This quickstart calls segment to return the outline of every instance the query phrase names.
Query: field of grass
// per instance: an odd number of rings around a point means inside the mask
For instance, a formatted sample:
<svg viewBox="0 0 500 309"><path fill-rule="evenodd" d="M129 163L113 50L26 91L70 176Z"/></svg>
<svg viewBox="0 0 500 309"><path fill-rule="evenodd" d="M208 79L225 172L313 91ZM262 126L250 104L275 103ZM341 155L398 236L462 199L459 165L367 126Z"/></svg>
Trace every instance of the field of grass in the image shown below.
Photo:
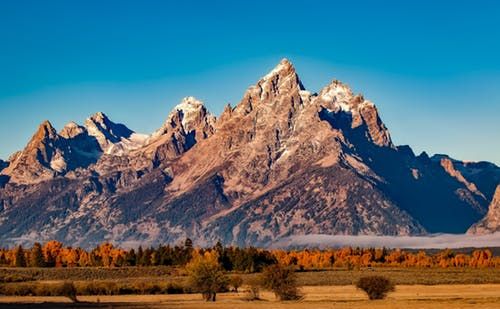
<svg viewBox="0 0 500 309"><path fill-rule="evenodd" d="M298 278L299 284L308 286L321 285L350 285L363 275L380 275L390 278L395 284L402 285L420 284L425 285L450 284L487 284L500 283L500 268L405 268L379 267L377 268L362 268L358 270L336 269L330 270L298 272ZM103 268L92 267L88 268L0 268L0 278L8 278L13 281L60 281L64 280L79 281L110 281L119 282L124 279L128 281L167 282L175 282L182 283L186 279L184 270L171 267L141 267ZM247 282L258 274L238 274Z"/></svg>
<svg viewBox="0 0 500 309"><path fill-rule="evenodd" d="M0 268L0 278L6 283L0 284L1 288L28 286L39 289L68 280L73 281L77 289L80 303L72 304L68 298L47 296L0 296L0 308L9 308L108 308L176 308L183 309L206 308L236 309L263 308L269 309L288 308L292 309L307 308L343 308L347 309L360 308L410 308L500 308L500 269L450 268L364 268L356 270L339 269L316 271L298 272L298 281L304 298L297 302L278 302L272 293L263 291L261 295L262 300L249 302L244 300L245 296L244 288L240 289L240 293L219 293L217 303L205 303L199 294L176 294L190 291L182 289L187 279L184 270L170 267L131 267L122 268ZM367 275L380 275L390 278L397 286L396 291L390 294L386 300L370 302L364 294L352 285L359 277ZM259 274L229 274L241 276L246 284ZM173 284L181 289L172 291L166 288ZM137 293L157 295L120 295ZM88 287L92 287L94 292L88 292ZM49 293L35 295L54 295Z"/></svg>
<svg viewBox="0 0 500 309"><path fill-rule="evenodd" d="M213 309L248 309L253 308L272 309L285 308L294 309L313 308L318 309L329 308L343 308L347 309L358 308L364 309L373 308L387 308L391 309L402 308L414 309L421 308L440 308L444 309L459 308L500 308L500 284L485 284L483 285L437 285L433 286L419 285L398 285L396 291L390 294L386 300L369 301L363 293L351 286L309 286L301 288L304 297L301 301L287 302L280 302L276 301L273 294L268 292L261 293L262 300L249 302L242 299L246 293L224 293L218 295L218 301L214 303L203 302L199 294L166 295L137 295L115 296L80 296L78 304L69 303L67 299L60 297L0 297L0 308L27 308L35 303L37 308L167 308L190 309L200 308Z"/></svg>

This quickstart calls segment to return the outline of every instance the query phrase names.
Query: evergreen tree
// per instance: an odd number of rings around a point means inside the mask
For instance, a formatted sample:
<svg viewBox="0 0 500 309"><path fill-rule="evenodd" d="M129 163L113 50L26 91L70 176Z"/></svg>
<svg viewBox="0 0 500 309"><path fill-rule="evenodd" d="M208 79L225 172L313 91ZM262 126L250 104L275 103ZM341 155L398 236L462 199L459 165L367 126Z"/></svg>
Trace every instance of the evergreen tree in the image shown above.
<svg viewBox="0 0 500 309"><path fill-rule="evenodd" d="M190 238L186 238L185 242L184 243L184 247L187 248L192 249L193 247L193 243L191 239Z"/></svg>
<svg viewBox="0 0 500 309"><path fill-rule="evenodd" d="M17 267L26 267L26 262L24 250L20 244L18 247L16 247L14 254L14 266Z"/></svg>
<svg viewBox="0 0 500 309"><path fill-rule="evenodd" d="M136 266L144 266L141 263L143 259L144 252L143 251L142 246L139 246L136 256Z"/></svg>
<svg viewBox="0 0 500 309"><path fill-rule="evenodd" d="M45 265L45 261L43 255L41 243L35 242L31 250L29 262L29 266L32 267L44 267Z"/></svg>
<svg viewBox="0 0 500 309"><path fill-rule="evenodd" d="M130 249L132 250L128 251L125 257L125 265L128 266L136 266L136 256L135 251L134 249Z"/></svg>

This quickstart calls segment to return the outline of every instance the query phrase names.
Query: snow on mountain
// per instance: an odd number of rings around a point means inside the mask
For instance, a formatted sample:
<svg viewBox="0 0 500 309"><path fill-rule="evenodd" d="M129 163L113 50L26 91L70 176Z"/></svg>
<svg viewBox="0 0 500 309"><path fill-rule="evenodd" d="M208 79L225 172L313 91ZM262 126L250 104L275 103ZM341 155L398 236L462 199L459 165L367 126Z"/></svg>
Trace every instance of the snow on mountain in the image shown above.
<svg viewBox="0 0 500 309"><path fill-rule="evenodd" d="M131 151L142 147L149 136L142 134L137 134L122 124L113 123L103 112L98 112L85 121L85 126L88 130L88 134L96 138L104 154L121 156Z"/></svg>

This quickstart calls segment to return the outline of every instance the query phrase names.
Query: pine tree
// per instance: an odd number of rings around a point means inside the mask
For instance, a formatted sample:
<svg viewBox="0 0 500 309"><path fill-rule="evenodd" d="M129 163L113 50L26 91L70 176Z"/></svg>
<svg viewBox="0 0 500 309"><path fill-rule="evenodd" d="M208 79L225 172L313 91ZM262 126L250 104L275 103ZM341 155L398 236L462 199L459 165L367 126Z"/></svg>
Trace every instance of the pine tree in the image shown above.
<svg viewBox="0 0 500 309"><path fill-rule="evenodd" d="M32 267L44 267L45 265L44 257L43 256L42 247L40 243L34 243L34 244L31 250L29 262L29 266Z"/></svg>
<svg viewBox="0 0 500 309"><path fill-rule="evenodd" d="M130 249L132 250L128 251L125 257L125 262L126 266L136 266L136 256L135 251L134 249Z"/></svg>
<svg viewBox="0 0 500 309"><path fill-rule="evenodd" d="M26 267L26 262L24 250L20 244L18 247L16 247L14 254L14 266L17 267Z"/></svg>
<svg viewBox="0 0 500 309"><path fill-rule="evenodd" d="M185 242L184 243L184 247L187 248L192 249L193 247L193 243L191 239L190 238L186 238Z"/></svg>
<svg viewBox="0 0 500 309"><path fill-rule="evenodd" d="M142 263L144 253L142 247L143 246L139 246L136 256L136 266L142 266L141 261Z"/></svg>

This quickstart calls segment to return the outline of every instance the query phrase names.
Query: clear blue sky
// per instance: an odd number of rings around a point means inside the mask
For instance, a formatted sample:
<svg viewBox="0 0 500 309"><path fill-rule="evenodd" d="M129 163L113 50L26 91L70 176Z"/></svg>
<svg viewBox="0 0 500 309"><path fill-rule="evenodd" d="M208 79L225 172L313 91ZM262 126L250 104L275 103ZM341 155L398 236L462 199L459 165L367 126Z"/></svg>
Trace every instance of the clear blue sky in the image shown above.
<svg viewBox="0 0 500 309"><path fill-rule="evenodd" d="M410 144L416 152L447 153L459 159L500 161L500 1L406 1L87 1L16 1L0 1L0 157L6 159L14 150L22 149L40 122L47 118L59 129L70 120L81 122L95 111L104 111L115 121L124 123L136 131L148 133L161 126L169 111L183 96L194 95L203 101L217 115L226 102L237 103L248 86L254 83L284 57L289 58L295 65L306 87L316 92L334 78L342 80L377 104L383 119L397 144Z"/></svg>

